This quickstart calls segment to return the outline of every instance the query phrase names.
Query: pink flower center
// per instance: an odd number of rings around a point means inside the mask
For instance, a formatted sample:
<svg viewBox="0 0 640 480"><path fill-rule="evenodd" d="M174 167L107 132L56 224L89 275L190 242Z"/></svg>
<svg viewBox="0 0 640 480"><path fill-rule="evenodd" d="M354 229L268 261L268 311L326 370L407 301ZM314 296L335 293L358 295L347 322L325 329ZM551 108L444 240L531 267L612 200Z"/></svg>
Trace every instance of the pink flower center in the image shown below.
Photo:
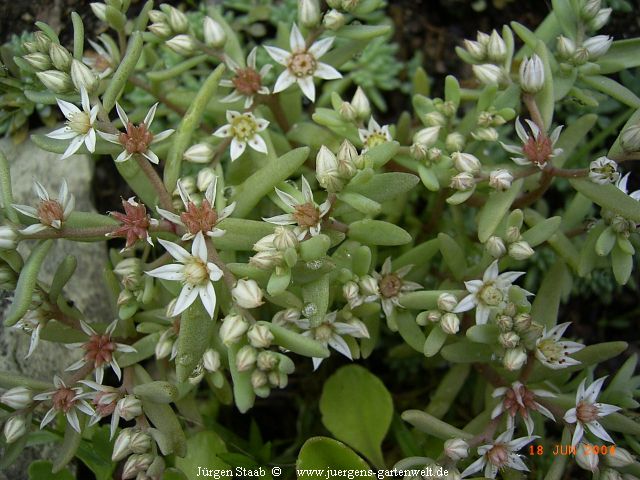
<svg viewBox="0 0 640 480"><path fill-rule="evenodd" d="M154 137L152 133L148 130L146 125L143 123L136 127L130 121L126 127L126 133L122 131L119 135L119 140L128 153L134 154L146 152Z"/></svg>
<svg viewBox="0 0 640 480"><path fill-rule="evenodd" d="M208 200L204 199L199 207L192 202L187 205L187 211L180 214L181 219L190 234L195 234L201 231L205 233L213 230L218 221L218 215L215 209L212 208Z"/></svg>
<svg viewBox="0 0 640 480"><path fill-rule="evenodd" d="M321 218L319 210L316 205L308 201L307 203L295 206L295 210L292 214L299 226L308 228L314 226L318 224Z"/></svg>
<svg viewBox="0 0 640 480"><path fill-rule="evenodd" d="M403 283L402 279L398 275L394 273L390 273L383 276L380 281L379 285L379 289L382 296L386 298L392 298L397 296L401 291Z"/></svg>
<svg viewBox="0 0 640 480"><path fill-rule="evenodd" d="M256 94L262 85L260 74L254 68L245 68L236 70L234 78L231 80L236 90L242 95L249 96Z"/></svg>
<svg viewBox="0 0 640 480"><path fill-rule="evenodd" d="M37 210L38 218L43 225L53 226L53 224L56 220L62 222L63 218L64 210L62 206L58 201L54 200L45 200L39 203Z"/></svg>
<svg viewBox="0 0 640 480"><path fill-rule="evenodd" d="M598 409L595 405L580 401L576 408L576 415L578 420L582 423L588 423L593 421L598 418Z"/></svg>
<svg viewBox="0 0 640 480"><path fill-rule="evenodd" d="M101 366L105 363L109 363L112 359L113 353L116 349L115 343L111 341L110 335L101 335L97 334L91 336L88 342L82 345L86 352L84 358L89 362L93 363L96 368Z"/></svg>
<svg viewBox="0 0 640 480"><path fill-rule="evenodd" d="M66 387L61 387L52 395L53 408L58 411L66 413L71 410L75 403L74 397L76 396L76 392L70 388Z"/></svg>
<svg viewBox="0 0 640 480"><path fill-rule="evenodd" d="M535 165L540 167L544 166L552 155L553 150L551 141L547 135L541 132L540 132L537 138L530 136L528 140L524 145L522 150L525 156Z"/></svg>

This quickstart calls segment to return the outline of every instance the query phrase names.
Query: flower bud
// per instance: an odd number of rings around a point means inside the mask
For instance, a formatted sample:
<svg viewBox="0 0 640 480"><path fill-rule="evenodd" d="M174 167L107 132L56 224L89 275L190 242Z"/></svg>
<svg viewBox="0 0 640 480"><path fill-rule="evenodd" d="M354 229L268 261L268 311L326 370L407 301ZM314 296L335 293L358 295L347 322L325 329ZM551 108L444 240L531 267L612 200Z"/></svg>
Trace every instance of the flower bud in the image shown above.
<svg viewBox="0 0 640 480"><path fill-rule="evenodd" d="M219 331L219 336L223 343L228 346L239 341L248 329L249 325L243 317L237 314L235 315L229 315L225 317Z"/></svg>
<svg viewBox="0 0 640 480"><path fill-rule="evenodd" d="M454 152L451 156L452 160L453 158L455 168L460 172L477 173L481 168L481 164L479 159L473 155L468 153Z"/></svg>
<svg viewBox="0 0 640 480"><path fill-rule="evenodd" d="M582 469L594 472L598 469L599 460L599 456L592 453L588 452L587 448L588 448L585 444L581 442L576 447L575 461Z"/></svg>
<svg viewBox="0 0 640 480"><path fill-rule="evenodd" d="M535 253L531 246L524 240L520 240L512 243L509 245L508 250L509 256L516 260L525 260L532 256Z"/></svg>
<svg viewBox="0 0 640 480"><path fill-rule="evenodd" d="M261 370L266 372L274 369L277 365L278 359L274 352L268 351L263 351L258 354L257 361L257 367Z"/></svg>
<svg viewBox="0 0 640 480"><path fill-rule="evenodd" d="M143 454L135 454L130 456L125 463L122 473L122 479L124 480L134 478L140 473L146 472L149 467L153 461L154 457L151 453L147 453Z"/></svg>
<svg viewBox="0 0 640 480"><path fill-rule="evenodd" d="M605 8L598 11L597 15L588 22L588 26L591 30L595 31L599 30L607 24L610 18L612 12L612 8Z"/></svg>
<svg viewBox="0 0 640 480"><path fill-rule="evenodd" d="M513 327L513 320L511 316L503 314L504 315L498 315L496 318L496 323L502 332L506 332L510 331Z"/></svg>
<svg viewBox="0 0 640 480"><path fill-rule="evenodd" d="M454 132L447 135L445 142L446 149L451 152L456 151L463 151L465 144L465 138L460 132Z"/></svg>
<svg viewBox="0 0 640 480"><path fill-rule="evenodd" d="M635 124L622 131L620 138L620 142L623 149L628 152L633 152L640 151L640 124Z"/></svg>
<svg viewBox="0 0 640 480"><path fill-rule="evenodd" d="M117 403L116 407L117 411L122 418L128 421L133 419L139 416L143 413L141 401L136 396L132 395L127 395L120 399Z"/></svg>
<svg viewBox="0 0 640 480"><path fill-rule="evenodd" d="M215 48L222 48L225 44L227 39L227 35L222 26L216 21L210 17L206 16L204 20L204 41L206 45Z"/></svg>
<svg viewBox="0 0 640 480"><path fill-rule="evenodd" d="M527 355L524 349L520 348L514 348L506 351L503 360L503 364L506 369L513 371L518 370L525 364L527 359Z"/></svg>
<svg viewBox="0 0 640 480"><path fill-rule="evenodd" d="M214 150L209 144L203 143L199 143L192 146L184 152L184 160L194 163L198 163L203 164L210 163L214 155Z"/></svg>
<svg viewBox="0 0 640 480"><path fill-rule="evenodd" d="M12 227L5 225L0 225L0 250L15 250L17 243L17 235L15 231Z"/></svg>
<svg viewBox="0 0 640 480"><path fill-rule="evenodd" d="M149 434L143 431L139 431L132 434L131 437L129 446L131 451L135 454L141 454L146 452L150 450L151 446L151 438Z"/></svg>
<svg viewBox="0 0 640 480"><path fill-rule="evenodd" d="M3 431L7 444L11 444L27 433L27 423L25 417L21 415L15 415L8 418L5 423Z"/></svg>
<svg viewBox="0 0 640 480"><path fill-rule="evenodd" d="M508 170L504 169L499 169L490 172L489 179L489 186L499 191L503 191L507 190L511 187L513 180L513 176Z"/></svg>
<svg viewBox="0 0 640 480"><path fill-rule="evenodd" d="M432 126L420 130L415 134L413 139L414 143L418 143L427 147L431 147L437 142L441 126Z"/></svg>
<svg viewBox="0 0 640 480"><path fill-rule="evenodd" d="M196 46L195 40L191 36L187 34L180 34L173 37L165 42L166 46L178 54L184 56L189 56L195 52Z"/></svg>
<svg viewBox="0 0 640 480"><path fill-rule="evenodd" d="M23 56L22 58L26 61L36 70L41 71L49 69L51 66L51 60L48 55L40 52L35 52Z"/></svg>
<svg viewBox="0 0 640 480"><path fill-rule="evenodd" d="M379 293L378 283L376 279L369 275L363 275L359 280L359 285L362 290L362 293L366 296L377 296Z"/></svg>
<svg viewBox="0 0 640 480"><path fill-rule="evenodd" d="M197 187L200 192L205 192L212 182L216 180L217 176L212 168L208 167L205 167L198 172L196 183Z"/></svg>
<svg viewBox="0 0 640 480"><path fill-rule="evenodd" d="M442 153L441 149L435 147L431 147L427 152L427 158L428 158L430 162L435 162L439 161L442 157Z"/></svg>
<svg viewBox="0 0 640 480"><path fill-rule="evenodd" d="M456 314L452 313L446 313L441 317L440 324L443 331L448 334L452 335L456 334L459 330L460 326L460 319Z"/></svg>
<svg viewBox="0 0 640 480"><path fill-rule="evenodd" d="M440 321L442 317L442 313L440 311L436 310L430 310L426 312L426 317L429 322L435 323Z"/></svg>
<svg viewBox="0 0 640 480"><path fill-rule="evenodd" d="M456 190L461 191L465 191L471 189L475 183L474 178L472 173L466 172L461 172L451 178L450 187Z"/></svg>
<svg viewBox="0 0 640 480"><path fill-rule="evenodd" d="M583 42L583 46L587 51L589 55L589 60L594 60L600 57L606 53L609 49L613 41L612 37L605 35L599 35L592 37Z"/></svg>
<svg viewBox="0 0 640 480"><path fill-rule="evenodd" d="M487 44L487 54L489 59L494 62L499 63L503 62L505 60L507 53L507 49L505 41L501 37L496 30L493 30L490 36L489 41Z"/></svg>
<svg viewBox="0 0 640 480"><path fill-rule="evenodd" d="M498 140L499 135L496 129L492 127L485 127L483 128L479 128L472 132L471 131L471 136L476 140L481 141L494 142Z"/></svg>
<svg viewBox="0 0 640 480"><path fill-rule="evenodd" d="M342 118L346 121L351 122L356 120L357 116L356 112L354 108L349 101L342 101L338 110L338 112Z"/></svg>
<svg viewBox="0 0 640 480"><path fill-rule="evenodd" d="M521 313L516 315L514 319L514 327L517 332L523 332L527 330L531 327L532 321L532 316L528 313Z"/></svg>
<svg viewBox="0 0 640 480"><path fill-rule="evenodd" d="M273 334L271 332L267 326L263 325L254 325L248 330L247 337L250 343L250 344L256 348L269 348L274 338Z"/></svg>
<svg viewBox="0 0 640 480"><path fill-rule="evenodd" d="M128 456L131 451L130 446L132 437L134 433L134 428L125 428L120 432L115 441L111 458L113 462L117 462L123 459Z"/></svg>
<svg viewBox="0 0 640 480"><path fill-rule="evenodd" d="M356 163L359 155L354 145L348 140L344 140L340 146L337 154L338 168L338 172L343 176L349 178L353 177L357 171L357 167Z"/></svg>
<svg viewBox="0 0 640 480"><path fill-rule="evenodd" d="M316 177L320 186L324 188L329 192L336 192L341 190L344 185L338 172L338 162L336 157L326 146L322 145L316 157Z"/></svg>
<svg viewBox="0 0 640 480"><path fill-rule="evenodd" d="M560 35L557 39L556 49L560 58L564 59L568 59L572 57L575 52L576 48L575 43L570 39L564 36Z"/></svg>
<svg viewBox="0 0 640 480"><path fill-rule="evenodd" d="M355 110L357 115L357 119L363 120L369 117L371 113L370 103L361 87L358 87L352 99L351 103Z"/></svg>
<svg viewBox="0 0 640 480"><path fill-rule="evenodd" d="M445 441L444 446L444 454L448 457L454 461L457 461L468 457L469 451L469 447L468 443L463 440L459 438L453 438Z"/></svg>
<svg viewBox="0 0 640 480"><path fill-rule="evenodd" d="M255 348L249 345L245 345L239 349L236 355L236 367L239 372L245 372L251 370L255 365L258 353Z"/></svg>
<svg viewBox="0 0 640 480"><path fill-rule="evenodd" d="M282 252L275 250L266 250L264 251L260 251L251 257L249 260L250 265L252 265L258 268L267 270L279 265L283 262L284 257Z"/></svg>
<svg viewBox="0 0 640 480"><path fill-rule="evenodd" d="M71 77L67 73L54 70L48 70L43 72L36 72L36 75L46 88L54 93L60 94L61 93L66 93L73 89L73 85Z"/></svg>
<svg viewBox="0 0 640 480"><path fill-rule="evenodd" d="M90 6L92 11L97 18L103 22L107 23L106 16L106 4L105 4L101 2L92 2L94 3L90 3Z"/></svg>
<svg viewBox="0 0 640 480"><path fill-rule="evenodd" d="M598 480L625 480L622 474L616 470L609 468L605 468L599 471ZM607 455L603 456L606 460ZM637 479L637 476L632 478Z"/></svg>
<svg viewBox="0 0 640 480"><path fill-rule="evenodd" d="M71 62L70 72L72 81L77 90L80 91L83 87L89 94L95 89L98 84L98 79L94 73L83 63L79 60L73 59Z"/></svg>
<svg viewBox="0 0 640 480"><path fill-rule="evenodd" d="M449 312L453 311L456 306L458 302L456 298L453 294L449 293L443 293L438 296L437 303L438 309L443 310L441 311Z"/></svg>
<svg viewBox="0 0 640 480"><path fill-rule="evenodd" d="M504 241L500 237L496 236L490 236L485 245L485 249L492 257L497 259L501 257L506 254L507 250Z"/></svg>
<svg viewBox="0 0 640 480"><path fill-rule="evenodd" d="M156 36L162 39L169 37L172 33L171 29L167 23L163 22L157 22L159 23L154 23L148 26L148 30Z"/></svg>
<svg viewBox="0 0 640 480"><path fill-rule="evenodd" d="M29 53L34 53L39 52L39 51L37 46L35 42L31 42L27 41L22 43L22 46L25 51ZM44 52L40 52L41 53L46 53Z"/></svg>
<svg viewBox="0 0 640 480"><path fill-rule="evenodd" d="M149 18L153 23L167 22L167 17L164 12L157 10L153 9L149 11Z"/></svg>
<svg viewBox="0 0 640 480"><path fill-rule="evenodd" d="M176 8L168 5L164 11L166 15L166 21L174 33L183 33L187 31L188 27L188 20L185 14Z"/></svg>
<svg viewBox="0 0 640 480"><path fill-rule="evenodd" d="M359 288L356 282L352 281L349 281L343 285L343 293L344 297L351 306L352 304L352 308L362 303L358 302L359 298Z"/></svg>
<svg viewBox="0 0 640 480"><path fill-rule="evenodd" d="M611 452L605 456L605 463L609 466L615 468L623 468L628 466L634 463L635 459L633 455L627 450L620 447L616 447L615 452L611 453Z"/></svg>
<svg viewBox="0 0 640 480"><path fill-rule="evenodd" d="M590 55L587 49L583 47L581 47L576 49L576 50L572 56L571 61L574 65L582 65L586 63L590 59Z"/></svg>
<svg viewBox="0 0 640 480"><path fill-rule="evenodd" d="M421 162L427 159L428 151L427 147L420 143L413 143L410 148L410 155L416 160Z"/></svg>
<svg viewBox="0 0 640 480"><path fill-rule="evenodd" d="M517 241L520 239L521 233L519 228L515 226L511 226L506 229L505 238L505 239L508 243L512 243Z"/></svg>
<svg viewBox="0 0 640 480"><path fill-rule="evenodd" d="M257 369L252 372L251 377L251 384L254 389L258 389L266 386L268 382L268 378L266 373Z"/></svg>
<svg viewBox="0 0 640 480"><path fill-rule="evenodd" d="M500 344L504 347L509 349L514 348L519 344L520 338L515 332L511 331L509 332L505 332L500 334L498 339Z"/></svg>
<svg viewBox="0 0 640 480"><path fill-rule="evenodd" d="M73 59L69 51L64 47L56 43L52 43L49 50L49 56L53 65L57 70L64 71L69 71Z"/></svg>
<svg viewBox="0 0 640 480"><path fill-rule="evenodd" d="M167 336L162 336L158 342L155 347L155 355L157 359L167 358L173 351L174 341L171 337Z"/></svg>
<svg viewBox="0 0 640 480"><path fill-rule="evenodd" d="M482 64L480 65L473 65L472 68L474 74L478 80L482 83L486 85L496 85L500 84L503 80L504 76L503 70L499 67L495 65L491 64Z"/></svg>
<svg viewBox="0 0 640 480"><path fill-rule="evenodd" d="M519 74L521 89L525 92L534 94L543 89L545 79L544 64L538 55L534 54L530 59L525 57L520 66Z"/></svg>
<svg viewBox="0 0 640 480"><path fill-rule="evenodd" d="M441 112L437 111L432 111L424 116L425 123L430 127L442 127L447 124L447 120L445 116Z"/></svg>
<svg viewBox="0 0 640 480"><path fill-rule="evenodd" d="M595 17L601 8L601 0L586 0L581 9L580 8L580 13L581 17L585 20L589 20Z"/></svg>
<svg viewBox="0 0 640 480"><path fill-rule="evenodd" d="M478 31L477 34L476 39L478 43L485 47L487 46L491 36L483 32Z"/></svg>
<svg viewBox="0 0 640 480"><path fill-rule="evenodd" d="M236 284L236 285L232 290L232 296L235 303L241 307L249 309L258 307L264 303L262 299L262 291L255 280L249 279L247 280L243 279L239 279Z"/></svg>
<svg viewBox="0 0 640 480"><path fill-rule="evenodd" d="M272 371L268 373L267 377L270 384L274 387L281 388L285 388L288 383L288 379L287 375L283 373L276 370L272 370Z"/></svg>
<svg viewBox="0 0 640 480"><path fill-rule="evenodd" d="M324 27L329 30L335 31L342 27L346 22L346 17L341 13L334 9L332 9L324 15L323 22Z"/></svg>
<svg viewBox="0 0 640 480"><path fill-rule="evenodd" d="M219 352L215 350L210 348L211 349L206 350L203 356L203 366L207 371L211 372L215 372L219 370L221 365L221 361Z"/></svg>
<svg viewBox="0 0 640 480"><path fill-rule="evenodd" d="M512 302L507 302L502 308L502 313L511 317L515 316L516 314L516 307L514 303Z"/></svg>
<svg viewBox="0 0 640 480"><path fill-rule="evenodd" d="M307 28L312 28L317 26L320 20L320 8L317 0L298 0L298 22L303 26Z"/></svg>
<svg viewBox="0 0 640 480"><path fill-rule="evenodd" d="M479 42L470 40L464 40L463 43L464 47L473 59L477 61L483 61L486 59L487 51L485 46Z"/></svg>
<svg viewBox="0 0 640 480"><path fill-rule="evenodd" d="M21 409L26 407L30 405L32 401L33 392L29 389L25 387L20 386L7 390L0 398L0 402L14 409Z"/></svg>

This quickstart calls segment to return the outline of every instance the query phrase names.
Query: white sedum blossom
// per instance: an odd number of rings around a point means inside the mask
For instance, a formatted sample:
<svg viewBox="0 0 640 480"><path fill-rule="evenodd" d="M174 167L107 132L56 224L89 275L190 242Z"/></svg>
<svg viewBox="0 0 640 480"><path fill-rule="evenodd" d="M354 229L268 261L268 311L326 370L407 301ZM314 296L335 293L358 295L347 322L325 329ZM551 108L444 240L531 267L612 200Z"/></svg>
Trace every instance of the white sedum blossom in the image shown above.
<svg viewBox="0 0 640 480"><path fill-rule="evenodd" d="M274 65L268 64L264 65L258 72L256 64L257 47L254 47L247 56L246 63L246 67L241 66L228 56L225 56L225 63L234 76L230 79L221 79L220 86L232 88L235 89L231 93L220 100L223 103L233 103L237 101L244 100L244 108L249 109L253 104L256 95L269 95L269 88L263 85L263 80Z"/></svg>
<svg viewBox="0 0 640 480"><path fill-rule="evenodd" d="M392 137L390 133L388 125L380 126L376 120L372 116L369 120L367 129L358 129L359 136L364 146L362 153L363 153L377 145L387 142L392 141Z"/></svg>
<svg viewBox="0 0 640 480"><path fill-rule="evenodd" d="M182 247L174 243L160 239L158 240L172 257L180 263L165 265L145 273L151 276L167 280L182 282L183 286L172 311L173 316L180 314L193 304L199 296L207 312L213 318L216 305L216 295L212 282L220 280L223 274L222 270L216 265L208 260L208 254L205 239L202 232L198 232L193 241L191 254Z"/></svg>
<svg viewBox="0 0 640 480"><path fill-rule="evenodd" d="M76 432L81 433L80 424L77 411L79 411L91 417L95 414L92 408L82 396L83 391L81 387L69 388L60 377L54 376L53 383L56 388L55 390L35 395L33 399L39 401L51 401L53 405L47 412L43 418L40 424L41 429L50 423L59 414L63 414L66 418L69 424Z"/></svg>
<svg viewBox="0 0 640 480"><path fill-rule="evenodd" d="M466 281L465 284L469 294L460 301L453 312L454 313L466 312L476 307L476 324L482 325L487 323L492 308L498 307L508 299L508 292L514 281L526 273L524 272L506 272L499 274L498 260L491 263L484 273L482 280L476 280ZM531 295L528 291L527 294Z"/></svg>
<svg viewBox="0 0 640 480"><path fill-rule="evenodd" d="M466 468L461 474L462 478L481 471L484 469L484 477L489 478L495 478L499 470L506 468L528 472L529 470L519 454L515 453L526 445L539 437L535 436L523 437L512 440L514 429L509 429L500 435L490 444L483 445L477 448L477 453L482 456Z"/></svg>
<svg viewBox="0 0 640 480"><path fill-rule="evenodd" d="M276 80L273 92L278 93L297 83L304 94L311 102L315 102L315 86L313 82L313 77L329 80L343 78L339 71L327 64L317 60L329 51L334 41L334 37L329 37L316 41L308 49L305 40L294 22L290 36L290 52L277 47L269 46L264 47L272 58L278 63L286 67Z"/></svg>
<svg viewBox="0 0 640 480"><path fill-rule="evenodd" d="M536 342L535 356L543 365L551 369L560 369L575 365L580 365L579 361L568 356L582 349L584 345L576 342L568 341L561 341L562 336L570 324L570 322L566 322L558 325L547 331L545 326L542 335Z"/></svg>
<svg viewBox="0 0 640 480"><path fill-rule="evenodd" d="M42 184L37 181L34 182L34 192L39 199L39 203L37 207L25 205L13 204L14 208L21 213L32 218L40 221L21 230L20 233L27 235L34 234L52 228L59 231L75 207L75 197L69 192L67 182L63 179L59 190L57 199L53 200Z"/></svg>
<svg viewBox="0 0 640 480"><path fill-rule="evenodd" d="M585 388L586 380L584 378L578 387L576 398L576 406L568 410L564 416L564 420L569 423L576 424L572 439L572 446L577 445L583 437L585 428L599 438L610 443L615 443L610 436L597 420L622 409L620 407L608 404L596 402L598 396L605 380L606 376L594 381L589 387Z"/></svg>
<svg viewBox="0 0 640 480"><path fill-rule="evenodd" d="M89 152L95 152L96 138L95 124L98 112L98 104L91 107L87 91L83 86L80 90L82 110L73 104L64 100L56 99L60 109L67 120L65 126L47 134L50 138L66 140L72 139L70 143L63 154L61 158L64 159L69 157L78 151L83 143Z"/></svg>
<svg viewBox="0 0 640 480"><path fill-rule="evenodd" d="M232 162L242 155L246 149L247 144L256 151L266 154L268 150L265 141L258 133L263 131L270 125L268 120L257 118L250 112L242 113L235 111L227 111L226 116L228 123L215 131L212 135L222 138L231 138L230 154Z"/></svg>

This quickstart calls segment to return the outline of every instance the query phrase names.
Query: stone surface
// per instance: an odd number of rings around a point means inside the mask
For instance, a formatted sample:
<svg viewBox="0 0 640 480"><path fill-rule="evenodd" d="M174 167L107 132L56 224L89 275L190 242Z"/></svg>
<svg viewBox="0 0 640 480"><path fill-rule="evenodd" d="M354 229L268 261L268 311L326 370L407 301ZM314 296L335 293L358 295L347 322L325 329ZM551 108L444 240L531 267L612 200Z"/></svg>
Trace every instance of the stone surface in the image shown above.
<svg viewBox="0 0 640 480"><path fill-rule="evenodd" d="M95 211L92 205L91 180L93 163L89 156L79 155L60 161L60 155L42 151L28 140L16 147L7 139L1 139L0 147L10 160L14 202L34 205L36 197L32 188L34 179L40 181L55 198L62 179L67 179L70 191L76 196L76 211ZM49 284L60 261L70 254L75 256L78 264L75 274L65 288L65 294L85 315L90 322L99 321L108 322L112 320L112 314L102 273L102 269L107 259L106 243L83 243L60 240L53 245L39 277L40 281ZM29 336L21 332L0 326L0 370L17 373L50 382L54 374L63 372L77 357L62 345L42 341L30 359L24 359L29 347ZM51 458L55 448L28 449L9 471L0 472L0 479L20 480L26 477L27 465L35 458ZM0 320L11 300L6 291L0 304ZM24 259L33 242L22 242L19 249ZM47 130L32 133L46 133Z"/></svg>

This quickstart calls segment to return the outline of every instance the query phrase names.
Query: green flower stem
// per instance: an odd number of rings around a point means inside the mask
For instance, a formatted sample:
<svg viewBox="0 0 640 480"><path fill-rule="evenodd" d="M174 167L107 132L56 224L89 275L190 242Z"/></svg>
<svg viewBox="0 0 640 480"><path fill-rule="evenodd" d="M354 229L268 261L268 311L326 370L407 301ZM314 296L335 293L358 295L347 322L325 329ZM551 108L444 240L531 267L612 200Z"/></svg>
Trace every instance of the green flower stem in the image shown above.
<svg viewBox="0 0 640 480"><path fill-rule="evenodd" d="M534 122L540 129L543 133L546 131L541 113L533 95L526 93L524 93L522 97L524 103L529 111L531 118Z"/></svg>
<svg viewBox="0 0 640 480"><path fill-rule="evenodd" d="M160 205L166 210L173 212L174 210L172 198L158 174L149 161L141 155L134 155L136 162L148 179L158 195Z"/></svg>
<svg viewBox="0 0 640 480"><path fill-rule="evenodd" d="M76 228L49 229L28 235L23 235L23 239L56 239L60 238L69 239L87 239L96 237L100 237L102 241L104 236L112 232L118 226L104 226L104 227Z"/></svg>

